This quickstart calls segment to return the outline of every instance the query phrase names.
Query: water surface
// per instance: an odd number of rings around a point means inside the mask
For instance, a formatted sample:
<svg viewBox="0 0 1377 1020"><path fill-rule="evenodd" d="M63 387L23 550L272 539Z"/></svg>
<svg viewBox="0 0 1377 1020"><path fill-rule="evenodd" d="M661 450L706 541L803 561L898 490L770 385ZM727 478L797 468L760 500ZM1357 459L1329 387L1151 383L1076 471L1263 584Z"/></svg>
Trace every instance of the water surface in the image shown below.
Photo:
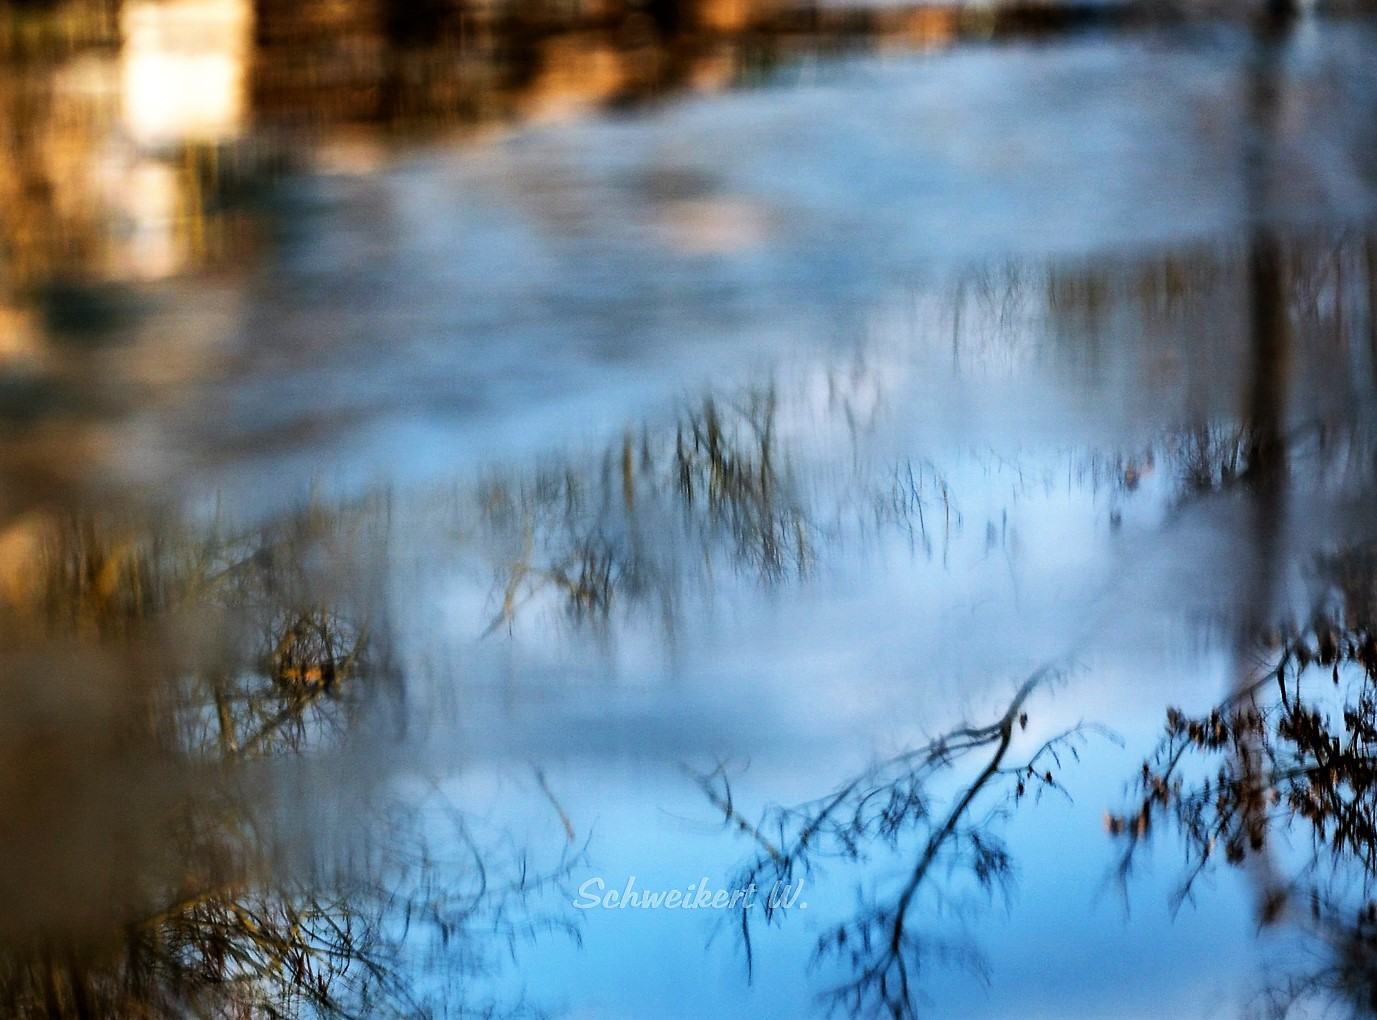
<svg viewBox="0 0 1377 1020"><path fill-rule="evenodd" d="M658 5L568 17L436 4L381 19L342 7L319 24L241 5L173 0L7 13L0 374L0 853L0 1008L14 1017L511 1015L1120 1017L1369 1015L1374 1010L1374 577L1377 25L1327 10L1284 21L1159 11L756 10L753 5ZM671 891L701 907L641 906Z"/></svg>

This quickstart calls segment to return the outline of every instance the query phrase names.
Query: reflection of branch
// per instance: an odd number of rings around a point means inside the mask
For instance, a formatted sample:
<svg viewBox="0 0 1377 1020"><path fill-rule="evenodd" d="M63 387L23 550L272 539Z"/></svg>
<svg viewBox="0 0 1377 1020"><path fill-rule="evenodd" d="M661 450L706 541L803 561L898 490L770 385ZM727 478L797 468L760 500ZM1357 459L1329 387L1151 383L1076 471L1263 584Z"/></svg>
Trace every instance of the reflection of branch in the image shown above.
<svg viewBox="0 0 1377 1020"><path fill-rule="evenodd" d="M328 675L322 675L315 684L307 687L290 700L237 749L230 757L247 758L258 752L270 738L290 723L301 720L308 708L333 691L335 684L351 673L367 641L367 631L361 631L354 646L343 659L329 662ZM325 639L327 648L333 644L327 633Z"/></svg>
<svg viewBox="0 0 1377 1020"><path fill-rule="evenodd" d="M1003 777L1009 778L1005 797L1017 803L1031 782L1039 789L1062 789L1052 770L1035 771L1046 758L1060 765L1060 748L1078 756L1076 746L1089 729L1080 725L1046 741L1017 769L1004 764L1016 730L1027 725L1027 699L1062 671L1048 664L1033 673L1019 687L1001 717L988 725L958 727L920 747L892 756L848 780L829 796L792 808L774 808L765 814L768 825L779 830L780 840L771 840L736 807L723 768L693 777L728 823L757 842L763 851L737 875L735 886L765 889L789 883L812 870L823 857L860 861L874 844L897 851L911 833L925 833L921 849L906 880L889 905L872 905L819 939L815 957L845 956L856 977L827 994L832 1005L856 1015L872 1012L903 1018L915 1015L917 994L913 979L918 964L928 956L962 957L960 951L929 936L920 937L909 929L918 894L931 886L934 865L940 860L968 872L987 890L1008 880L1012 864L998 839L986 829L990 821L1003 815L998 810L972 825L969 819L974 803ZM954 769L958 763L981 751L989 752L977 774L941 815L933 815L928 788L933 779ZM750 917L758 908L768 925L787 909L768 895L760 902L741 906L741 937L747 952L748 971L752 963Z"/></svg>
<svg viewBox="0 0 1377 1020"><path fill-rule="evenodd" d="M569 817L555 795L548 782L543 769L537 767L534 772L539 786L555 810L563 826L568 842L573 843L576 838L575 830Z"/></svg>
<svg viewBox="0 0 1377 1020"><path fill-rule="evenodd" d="M1193 884L1215 861L1221 848L1226 863L1239 866L1267 852L1273 832L1303 823L1309 830L1313 849L1308 871L1327 861L1327 873L1345 860L1357 865L1363 886L1377 881L1377 640L1366 621L1343 630L1332 620L1319 617L1307 633L1288 637L1271 664L1257 670L1257 678L1207 714L1190 718L1173 707L1166 712L1166 735L1142 769L1136 810L1109 818L1110 832L1126 840L1119 866L1120 881L1126 881L1138 852L1148 844L1155 818L1172 820L1184 837L1188 868L1177 897L1178 904L1190 897ZM1262 921L1275 921L1285 904L1284 887L1295 888L1298 880L1278 884L1262 903ZM1190 754L1220 761L1203 780L1192 781L1184 768ZM1358 676L1346 693L1340 687L1344 676ZM1304 680L1319 673L1319 686L1307 688Z"/></svg>
<svg viewBox="0 0 1377 1020"><path fill-rule="evenodd" d="M503 597L502 608L481 636L486 638L497 631L504 624L510 628L515 615L517 593L531 568L532 536L531 526L528 522L524 528L521 553L509 567L509 574Z"/></svg>
<svg viewBox="0 0 1377 1020"><path fill-rule="evenodd" d="M1047 670L1039 670L1020 687L1004 716L994 725L979 732L996 740L995 751L981 772L949 812L946 819L937 831L932 834L896 904L890 947L890 952L897 955L903 938L905 921L912 900L939 851L949 840L974 799L997 773L1012 740L1014 725L1026 700L1047 675Z"/></svg>
<svg viewBox="0 0 1377 1020"><path fill-rule="evenodd" d="M700 775L686 768L690 776L713 805L723 812L725 822L738 830L751 836L774 861L781 860L779 851L775 846L760 830L735 808L731 792L730 783L723 766L719 764L713 772L707 775ZM721 783L722 787L720 791L713 785L715 781Z"/></svg>
<svg viewBox="0 0 1377 1020"><path fill-rule="evenodd" d="M923 851L891 911L877 911L862 930L863 944L869 950L868 934L874 929L889 926L884 949L878 954L864 952L869 958L859 976L851 983L833 990L834 1002L847 1007L853 1016L861 1013L869 1002L897 1018L915 1014L915 1005L909 970L911 953L916 961L921 955L921 945L907 934L907 920L915 897L940 853L951 843L974 800L998 773L1011 743L1016 722L1021 718L1025 701L1052 671L1048 667L1038 670L1022 684L1002 718L990 726L956 731L957 735L971 742L971 749L992 741L995 749L985 765L929 837ZM972 834L974 856L972 867L983 884L1008 865L1002 851ZM944 757L950 752L943 746L938 750Z"/></svg>

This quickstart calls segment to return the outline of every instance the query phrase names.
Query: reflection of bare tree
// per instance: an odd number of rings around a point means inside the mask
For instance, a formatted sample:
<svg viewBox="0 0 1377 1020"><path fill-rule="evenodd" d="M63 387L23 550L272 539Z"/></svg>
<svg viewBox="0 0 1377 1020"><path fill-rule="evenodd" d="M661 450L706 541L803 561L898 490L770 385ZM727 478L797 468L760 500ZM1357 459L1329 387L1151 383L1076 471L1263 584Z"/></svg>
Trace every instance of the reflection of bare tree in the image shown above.
<svg viewBox="0 0 1377 1020"><path fill-rule="evenodd" d="M674 429L630 435L586 471L566 463L540 471L529 479L492 478L478 492L482 528L499 557L497 585L501 605L488 631L510 626L520 608L544 594L554 593L573 619L604 625L616 607L655 607L668 626L681 592L697 574L733 571L767 584L806 575L838 530L831 515L810 504L806 475L797 468L779 429L777 392L772 387L747 390L735 399L709 398L682 415ZM905 527L929 549L928 512L949 532L955 517L947 485L930 466L914 463L878 480L857 476L847 495L861 494L850 510L877 528Z"/></svg>
<svg viewBox="0 0 1377 1020"><path fill-rule="evenodd" d="M31 622L53 632L115 643L166 634L169 625L209 629L205 661L167 663L178 677L155 696L177 726L158 732L159 741L195 758L253 757L301 747L304 734L348 729L347 716L364 694L383 694L390 675L378 656L386 644L369 638L369 618L377 613L376 564L367 563L359 551L376 547L376 536L368 534L379 508L366 505L332 514L315 507L247 535L225 535L218 528L194 536L161 521L145 533L85 517L43 523L28 598ZM176 646L177 656L195 654Z"/></svg>
<svg viewBox="0 0 1377 1020"><path fill-rule="evenodd" d="M309 796L340 803L290 825L282 812L304 810L276 783L263 790L264 779L289 780L291 763L320 765L383 709L393 682L369 549L378 549L379 505L366 502L334 512L317 506L248 534L192 533L166 523L136 531L86 517L44 525L24 599L10 604L1 623L15 648L55 635L69 646L82 643L116 667L87 681L112 683L129 668L130 684L92 697L109 706L98 725L119 731L102 756L67 764L67 777L43 778L37 750L6 733L0 755L34 781L5 793L0 810L30 811L15 799L51 798L50 813L61 819L80 812L67 785L115 768L137 784L98 816L75 819L85 841L72 875L18 855L6 859L47 886L77 879L111 901L92 915L74 919L56 908L33 919L0 916L0 1011L12 1017L360 1017L492 1014L498 1004L478 1002L464 984L490 960L491 947L529 936L548 923L526 915L525 904L571 863L537 874L519 853L433 793L402 797L383 780L334 782ZM69 757L82 755L80 717L91 705L72 704L74 723L57 733ZM132 842L142 847L110 867L101 858ZM326 852L311 831L323 824L335 849ZM6 690L19 692L25 677L5 675Z"/></svg>
<svg viewBox="0 0 1377 1020"><path fill-rule="evenodd" d="M739 406L725 406L710 399L688 415L675 431L672 443L627 437L620 449L608 453L595 479L567 470L543 473L525 491L495 484L484 493L487 520L521 541L503 585L502 608L491 629L510 622L517 606L546 586L559 591L574 618L605 621L616 600L658 603L668 615L685 567L676 561L676 547L657 531L665 526L682 528L691 546L702 548L705 559L724 547L730 562L769 581L806 568L817 535L796 489L775 433L775 399L770 391L748 394ZM534 562L538 551L545 562Z"/></svg>
<svg viewBox="0 0 1377 1020"><path fill-rule="evenodd" d="M1373 964L1373 884L1377 877L1377 623L1372 614L1374 551L1365 545L1320 558L1319 575L1328 588L1325 598L1304 630L1272 628L1253 654L1253 681L1204 716L1168 710L1166 736L1144 767L1139 781L1140 803L1131 813L1109 817L1110 830L1125 840L1120 872L1126 876L1160 820L1168 820L1184 837L1188 868L1179 896L1190 897L1198 878L1222 858L1227 865L1251 868L1262 862L1271 881L1263 887L1259 918L1264 924L1291 918L1329 947L1330 963L1270 990L1269 1005L1278 1015L1313 996L1333 997L1364 1011L1372 1008L1377 969ZM1295 836L1310 850L1285 876L1277 874Z"/></svg>
<svg viewBox="0 0 1377 1020"><path fill-rule="evenodd" d="M1249 348L1241 413L1234 427L1199 426L1179 436L1161 460L1176 462L1183 504L1213 492L1236 489L1246 501L1249 548L1238 577L1230 696L1205 715L1191 716L1169 708L1165 738L1142 768L1135 810L1108 818L1109 831L1125 841L1118 874L1126 879L1158 820L1167 817L1184 836L1188 868L1177 903L1191 896L1198 880L1219 858L1246 871L1256 892L1259 923L1273 925L1308 899L1303 925L1330 947L1333 964L1274 987L1265 1007L1280 1016L1304 999L1334 997L1362 1012L1372 1009L1374 981L1365 903L1355 928L1340 903L1356 895L1366 900L1377 869L1377 833L1373 813L1377 795L1377 702L1374 698L1377 658L1371 614L1360 591L1369 586L1371 554L1358 547L1320 558L1320 576L1328 589L1304 631L1278 624L1285 568L1290 559L1286 529L1289 504L1299 479L1296 452L1309 433L1327 458L1367 445L1352 429L1343 442L1322 422L1295 427L1297 350L1310 332L1324 347L1323 365L1332 360L1334 341L1345 342L1344 312L1358 298L1372 317L1371 297L1344 283L1343 265L1352 261L1351 240L1342 236L1332 245L1288 244L1276 229L1272 196L1285 76L1285 48L1291 4L1270 4L1255 43L1249 93L1252 130L1243 177L1251 225L1245 266ZM1285 867L1287 837L1299 833L1311 852L1299 870ZM1312 479L1322 486L1325 464Z"/></svg>
<svg viewBox="0 0 1377 1020"><path fill-rule="evenodd" d="M1017 763L1007 760L1016 735L1027 726L1026 702L1058 675L1048 666L1024 680L1001 717L988 725L958 727L934 740L871 766L817 801L769 810L759 823L749 821L734 804L729 780L722 768L697 780L729 825L754 838L761 850L732 880L736 888L756 887L762 897L740 908L740 930L750 966L752 923L757 914L767 924L779 921L785 910L764 893L811 875L827 860L860 861L881 847L895 853L918 847L905 881L890 893L869 900L858 915L821 934L815 959L841 961L854 975L826 994L829 1007L850 1016L916 1017L921 996L920 975L929 964L947 962L978 963L978 954L935 933L917 928L920 901L932 908L955 900L964 872L985 895L1008 889L1013 862L994 825L1026 796L1062 789L1056 774L1065 755L1075 756L1088 728L1079 726L1050 738ZM945 805L938 790L949 777L964 776Z"/></svg>

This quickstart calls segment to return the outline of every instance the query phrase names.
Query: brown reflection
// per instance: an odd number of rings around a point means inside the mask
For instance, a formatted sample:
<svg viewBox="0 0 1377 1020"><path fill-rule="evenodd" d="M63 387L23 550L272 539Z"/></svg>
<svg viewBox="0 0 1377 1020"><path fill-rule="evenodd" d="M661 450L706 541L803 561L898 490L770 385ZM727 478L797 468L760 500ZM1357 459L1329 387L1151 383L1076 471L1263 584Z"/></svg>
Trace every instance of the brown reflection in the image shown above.
<svg viewBox="0 0 1377 1020"><path fill-rule="evenodd" d="M976 13L956 5L832 5L803 0L588 0L577 3L433 0L413 4L386 0L352 0L304 8L262 3L256 5L259 49L254 78L255 109L262 118L294 124L385 124L393 127L454 126L532 116L561 115L592 107L629 104L683 89L712 89L748 82L796 56L834 49L898 45L930 50L965 36L985 37L994 32L1066 28L1088 21L1113 20L1122 12L1084 5L1002 4Z"/></svg>
<svg viewBox="0 0 1377 1020"><path fill-rule="evenodd" d="M571 861L539 873L498 833L490 835L436 793L402 797L362 754L365 733L386 726L397 691L378 594L386 504L370 501L331 510L314 504L296 515L244 533L93 513L28 517L5 531L0 629L7 652L0 679L7 710L0 725L0 839L0 1009L6 1016L63 1018L185 1016L415 1017L448 1000L453 1012L498 1010L464 986L490 962L492 949L554 925L526 907Z"/></svg>
<svg viewBox="0 0 1377 1020"><path fill-rule="evenodd" d="M1043 285L1054 326L1047 347L1074 372L1090 366L1090 377L1110 355L1099 346L1102 331L1128 308L1135 323L1130 368L1141 387L1177 403L1184 413L1181 424L1154 424L1157 439L1117 453L1089 450L1081 464L1083 478L1112 489L1120 505L1149 488L1149 478L1159 478L1174 518L1217 498L1239 498L1249 507L1252 549L1270 555L1281 549L1288 500L1309 500L1367 484L1368 474L1361 450L1368 360L1366 329L1375 312L1368 290L1365 253L1374 235L1362 229L1314 233L1269 233L1248 249L1175 253L1122 267L1060 267L1017 284L1007 277L1000 306L1033 302ZM958 352L963 367L998 358L1029 358L1038 352L1018 349L1017 330L976 335L984 347L964 346ZM1234 607L1245 606L1259 585L1244 582ZM1232 413L1210 412L1226 400L1238 409Z"/></svg>
<svg viewBox="0 0 1377 1020"><path fill-rule="evenodd" d="M221 201L234 187L248 155L239 145L249 125L247 106L251 34L247 0L129 0L123 3L56 4L26 7L9 14L15 34L0 43L14 58L0 64L0 98L6 133L0 148L0 300L26 302L34 288L53 278L126 281L155 279L217 263L242 252L248 227L244 217Z"/></svg>
<svg viewBox="0 0 1377 1020"><path fill-rule="evenodd" d="M663 95L747 84L804 55L883 46L935 48L958 38L1118 17L1113 8L1011 3L978 12L944 5L838 7L785 0L610 0L518 3L505 0L353 0L295 5L233 0L56 0L8 5L0 15L0 120L0 308L31 301L33 288L56 277L133 282L236 266L258 241L241 199L288 162L308 161L318 141L348 151L360 132L432 133L638 103Z"/></svg>

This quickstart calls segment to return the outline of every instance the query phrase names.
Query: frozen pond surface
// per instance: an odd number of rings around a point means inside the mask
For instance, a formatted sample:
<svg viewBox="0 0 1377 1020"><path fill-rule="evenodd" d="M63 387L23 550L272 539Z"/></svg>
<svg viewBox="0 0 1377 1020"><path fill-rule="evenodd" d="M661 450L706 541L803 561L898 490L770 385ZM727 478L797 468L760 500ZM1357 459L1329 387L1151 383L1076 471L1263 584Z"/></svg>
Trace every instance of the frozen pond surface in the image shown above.
<svg viewBox="0 0 1377 1020"><path fill-rule="evenodd" d="M101 49L8 69L3 100L32 128L5 156L37 184L8 192L0 420L0 1013L18 1016L454 1016L541 1012L587 1018L759 1016L1164 1017L1371 1015L1377 1002L1377 524L1373 401L1377 367L1377 24L1312 15L1276 30L1225 20L987 41L921 39L784 53L765 72L565 114L497 117L480 131L396 139L375 125L183 124L177 144L140 142L130 99ZM698 910L641 907L642 896L673 890L700 898ZM605 55L570 65L598 81Z"/></svg>

